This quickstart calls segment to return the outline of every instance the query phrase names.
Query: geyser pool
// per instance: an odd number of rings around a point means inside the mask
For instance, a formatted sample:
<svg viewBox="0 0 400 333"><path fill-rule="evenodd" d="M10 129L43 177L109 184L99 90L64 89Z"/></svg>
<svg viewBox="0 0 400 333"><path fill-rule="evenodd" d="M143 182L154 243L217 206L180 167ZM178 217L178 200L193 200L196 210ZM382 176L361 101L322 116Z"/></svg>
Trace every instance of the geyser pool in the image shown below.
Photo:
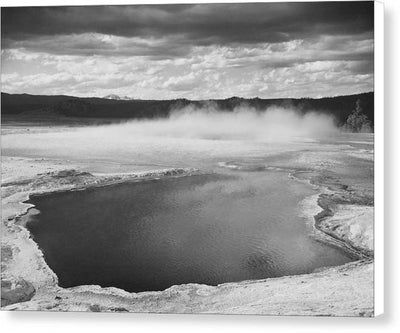
<svg viewBox="0 0 400 333"><path fill-rule="evenodd" d="M200 283L214 285L225 282L273 277L311 272L317 267L343 264L351 260L344 252L321 243L312 238L310 227L301 216L299 201L315 192L306 184L289 179L286 172L264 171L217 174L208 174L125 183L90 189L32 196L30 200L36 207L28 216L27 226L36 242L43 251L46 261L58 276L60 286L65 287L89 284L118 287L133 292L162 290L173 285L188 283Z"/></svg>

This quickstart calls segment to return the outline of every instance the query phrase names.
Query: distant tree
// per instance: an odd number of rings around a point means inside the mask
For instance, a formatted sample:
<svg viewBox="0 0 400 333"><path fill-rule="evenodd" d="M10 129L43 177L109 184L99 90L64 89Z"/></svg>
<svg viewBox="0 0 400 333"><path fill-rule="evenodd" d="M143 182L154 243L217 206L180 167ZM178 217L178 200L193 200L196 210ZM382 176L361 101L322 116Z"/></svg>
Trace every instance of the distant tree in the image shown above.
<svg viewBox="0 0 400 333"><path fill-rule="evenodd" d="M356 107L348 117L344 126L344 129L351 132L357 133L364 132L364 133L372 131L371 127L371 123L367 116L362 112L361 102L359 98L356 102Z"/></svg>

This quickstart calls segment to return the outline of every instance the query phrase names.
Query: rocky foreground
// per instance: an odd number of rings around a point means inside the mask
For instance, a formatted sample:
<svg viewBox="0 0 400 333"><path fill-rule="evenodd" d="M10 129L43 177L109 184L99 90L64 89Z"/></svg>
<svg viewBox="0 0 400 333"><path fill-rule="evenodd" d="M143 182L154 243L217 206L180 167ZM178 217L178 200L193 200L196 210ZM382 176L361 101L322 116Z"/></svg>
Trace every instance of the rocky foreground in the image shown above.
<svg viewBox="0 0 400 333"><path fill-rule="evenodd" d="M37 159L2 157L2 210L1 263L1 302L3 310L28 310L132 312L248 314L344 316L373 316L373 209L370 195L361 194L357 190L348 191L346 187L337 183L337 179L328 174L321 178L311 177L313 185L327 188L317 199L321 209L315 219L315 233L319 238L352 251L359 260L339 267L320 269L316 273L261 280L226 283L216 286L192 284L173 286L164 291L156 292L131 293L115 288L103 288L91 285L68 288L59 288L56 274L47 266L42 253L19 218L31 207L25 203L31 193L39 193L87 188L91 186L101 186L117 182L131 181L162 176L173 177L190 175L198 171L191 169L175 169L128 175L94 175L76 170L73 166L57 161Z"/></svg>

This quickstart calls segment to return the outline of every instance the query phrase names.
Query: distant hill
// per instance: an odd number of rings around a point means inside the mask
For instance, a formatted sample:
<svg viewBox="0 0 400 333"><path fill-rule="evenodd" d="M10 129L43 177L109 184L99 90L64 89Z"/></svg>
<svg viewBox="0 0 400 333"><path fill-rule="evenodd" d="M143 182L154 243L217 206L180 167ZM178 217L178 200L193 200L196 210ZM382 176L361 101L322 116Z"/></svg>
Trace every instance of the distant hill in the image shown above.
<svg viewBox="0 0 400 333"><path fill-rule="evenodd" d="M231 111L237 107L243 105L259 110L263 110L271 106L293 107L304 113L311 111L317 111L334 116L338 125L343 125L351 112L355 107L357 100L360 100L361 109L374 126L374 96L373 92L353 95L321 98L316 99L312 98L289 98L267 99L256 98L248 99L237 97L225 99L200 100L194 101L185 99L165 100L129 100L108 98L84 98L60 95L53 96L1 93L1 107L2 117L8 115L29 117L40 114L69 117L89 118L124 119L153 118L166 117L174 110L189 106L200 107L211 103L220 110Z"/></svg>

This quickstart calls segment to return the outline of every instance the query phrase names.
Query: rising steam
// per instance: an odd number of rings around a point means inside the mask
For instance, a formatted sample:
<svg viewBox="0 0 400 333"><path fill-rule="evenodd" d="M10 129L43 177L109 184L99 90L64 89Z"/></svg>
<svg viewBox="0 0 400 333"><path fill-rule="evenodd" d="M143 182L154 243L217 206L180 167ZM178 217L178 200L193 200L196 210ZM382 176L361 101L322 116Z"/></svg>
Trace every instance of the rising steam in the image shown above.
<svg viewBox="0 0 400 333"><path fill-rule="evenodd" d="M210 162L215 163L232 159L236 160L244 158L281 152L293 143L304 142L338 132L331 117L316 113L301 114L295 110L273 107L262 112L244 107L240 107L231 112L221 111L211 106L199 109L189 108L174 111L169 118L140 120L134 120L118 124L69 128L53 126L50 130L36 129L16 133L15 135L2 135L2 151L13 156L39 156L72 160L80 162L85 161L91 165L95 162L103 166L106 162L115 164L119 169L123 163L129 164L129 171L133 170L132 162L136 169L151 170L163 167L189 166L197 167Z"/></svg>
<svg viewBox="0 0 400 333"><path fill-rule="evenodd" d="M124 135L141 137L178 138L215 140L241 140L264 141L279 141L293 139L297 137L310 138L334 133L338 130L332 117L314 112L303 114L293 109L272 107L262 112L243 107L237 108L231 112L217 110L215 107L197 108L189 107L174 111L169 118L148 120L135 120L122 124L107 126L107 131L115 130Z"/></svg>

